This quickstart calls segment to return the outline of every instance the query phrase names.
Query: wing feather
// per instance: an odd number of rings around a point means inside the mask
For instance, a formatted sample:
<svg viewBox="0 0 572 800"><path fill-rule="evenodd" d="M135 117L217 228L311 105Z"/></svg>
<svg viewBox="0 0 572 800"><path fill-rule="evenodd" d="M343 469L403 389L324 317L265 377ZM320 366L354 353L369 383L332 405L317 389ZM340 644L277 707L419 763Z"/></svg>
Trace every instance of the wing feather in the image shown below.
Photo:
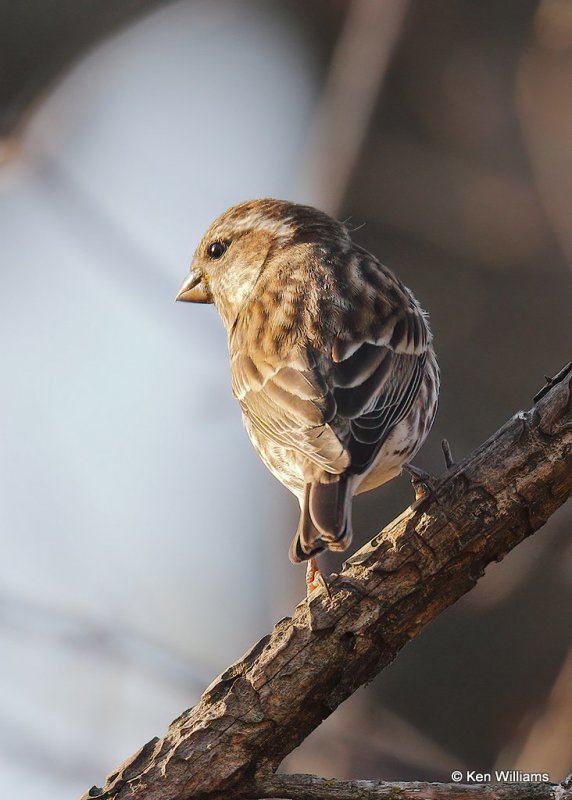
<svg viewBox="0 0 572 800"><path fill-rule="evenodd" d="M239 353L231 359L233 388L240 401L243 412L257 429L273 441L286 447L301 452L322 469L333 472L341 472L349 466L349 457L340 439L330 424L336 416L336 406L333 393L328 387L319 368L311 357L296 353L291 362L283 366L277 365L273 371L267 370L263 383L249 384L248 376L252 371L248 362L254 360L248 355L245 359Z"/></svg>
<svg viewBox="0 0 572 800"><path fill-rule="evenodd" d="M334 473L363 473L372 464L391 431L407 416L420 390L430 338L430 332L423 312L407 289L387 270L368 254L358 248L363 258L351 257L346 264L354 271L352 295L345 308L344 317L339 316L339 306L330 314L325 311L320 318L296 323L296 339L289 351L273 352L272 341L262 348L260 333L256 338L249 327L247 314L233 330L231 345L231 362L233 389L250 424L275 443L300 453L319 469ZM338 333L330 330L335 316ZM277 326L268 313L269 325ZM275 312L279 320L279 306Z"/></svg>

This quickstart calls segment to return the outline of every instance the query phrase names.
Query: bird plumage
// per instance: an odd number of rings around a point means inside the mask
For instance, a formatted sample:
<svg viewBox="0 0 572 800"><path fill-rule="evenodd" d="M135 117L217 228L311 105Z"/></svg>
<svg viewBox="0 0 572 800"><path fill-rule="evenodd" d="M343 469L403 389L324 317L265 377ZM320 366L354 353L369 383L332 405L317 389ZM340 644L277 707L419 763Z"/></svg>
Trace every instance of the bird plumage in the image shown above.
<svg viewBox="0 0 572 800"><path fill-rule="evenodd" d="M374 488L400 473L402 465L412 458L429 431L437 406L439 375L427 318L410 291L370 253L353 243L345 225L312 208L266 198L234 206L214 222L197 249L192 266L195 293L200 283L207 300L215 303L227 327L233 391L240 403L248 434L265 464L299 499L302 517L289 554L293 561L302 561L325 549L344 550L351 542L351 500L354 494ZM207 253L213 242L221 243L225 253L213 260Z"/></svg>

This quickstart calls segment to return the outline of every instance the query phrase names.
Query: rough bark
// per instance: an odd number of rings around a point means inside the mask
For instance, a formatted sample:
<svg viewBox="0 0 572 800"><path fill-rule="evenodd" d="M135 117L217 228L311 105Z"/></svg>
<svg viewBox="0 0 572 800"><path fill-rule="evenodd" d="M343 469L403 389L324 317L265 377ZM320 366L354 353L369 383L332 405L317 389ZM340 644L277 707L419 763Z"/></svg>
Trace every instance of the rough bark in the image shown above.
<svg viewBox="0 0 572 800"><path fill-rule="evenodd" d="M372 679L420 630L473 586L491 561L499 561L516 545L541 527L572 492L572 363L538 394L534 408L517 414L464 461L451 467L433 486L428 498L408 509L346 562L343 572L329 581L331 596L319 589L297 606L292 617L281 620L272 631L210 685L197 705L174 721L163 738L150 741L109 776L104 789L94 788L82 798L165 800L247 797L312 730L358 687Z"/></svg>
<svg viewBox="0 0 572 800"><path fill-rule="evenodd" d="M261 798L288 798L288 800L572 800L572 774L560 784L547 783L494 783L478 784L410 782L406 783L358 780L344 781L321 778L313 775L286 775L276 774L257 784L256 793L250 795L250 800Z"/></svg>

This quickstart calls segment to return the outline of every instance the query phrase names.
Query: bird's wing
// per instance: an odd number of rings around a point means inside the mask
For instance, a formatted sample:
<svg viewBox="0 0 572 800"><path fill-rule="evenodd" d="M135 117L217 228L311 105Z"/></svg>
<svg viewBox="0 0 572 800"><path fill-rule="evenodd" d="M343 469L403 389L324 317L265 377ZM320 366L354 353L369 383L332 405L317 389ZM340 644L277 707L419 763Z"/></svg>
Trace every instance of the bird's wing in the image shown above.
<svg viewBox="0 0 572 800"><path fill-rule="evenodd" d="M334 370L334 395L338 417L349 421L349 431L344 444L350 456L350 468L352 472L359 474L365 471L374 461L381 447L395 426L405 418L410 411L420 389L426 358L425 354L417 355L397 352L384 345L375 345L364 341L350 358L337 364Z"/></svg>
<svg viewBox="0 0 572 800"><path fill-rule="evenodd" d="M233 389L247 418L258 431L275 442L303 453L318 467L332 473L362 473L372 464L379 450L395 426L407 416L417 396L423 377L430 333L424 314L411 294L392 274L367 252L356 248L352 261L359 272L348 284L348 302L342 315L336 318L337 332L330 334L327 346L315 348L309 339L304 339L285 354L274 357L257 349L243 327L235 330L231 348L231 364ZM325 328L330 317L326 309L323 315Z"/></svg>
<svg viewBox="0 0 572 800"><path fill-rule="evenodd" d="M231 367L233 391L240 402L243 412L253 426L261 433L273 441L286 447L301 452L320 468L330 472L342 472L349 466L350 458L342 442L330 424L335 419L336 409L333 393L318 364L318 359L309 348L301 348L289 354L288 358L272 359L267 356L256 355L235 348L231 356Z"/></svg>
<svg viewBox="0 0 572 800"><path fill-rule="evenodd" d="M350 470L359 474L371 465L391 432L408 414L417 396L423 379L431 335L424 312L407 288L386 268L365 250L356 247L354 258L354 275L350 284L352 288L347 318L340 334L335 338L332 348L333 367L331 380L338 417L349 421L349 432L344 444L350 456Z"/></svg>

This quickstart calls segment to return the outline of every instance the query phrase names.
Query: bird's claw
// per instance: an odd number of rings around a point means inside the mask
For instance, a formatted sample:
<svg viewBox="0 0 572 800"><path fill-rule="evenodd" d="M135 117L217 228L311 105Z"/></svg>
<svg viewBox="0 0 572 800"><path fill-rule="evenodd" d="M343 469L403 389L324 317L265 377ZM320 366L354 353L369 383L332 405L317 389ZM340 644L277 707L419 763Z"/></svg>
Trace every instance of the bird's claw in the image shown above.
<svg viewBox="0 0 572 800"><path fill-rule="evenodd" d="M324 576L319 569L315 557L308 560L306 572L307 597L311 596L311 593L319 588L323 588L328 596L331 600L331 594L329 586Z"/></svg>
<svg viewBox="0 0 572 800"><path fill-rule="evenodd" d="M408 463L401 468L410 475L411 483L415 493L415 501L412 505L412 508L418 508L425 499L431 496L435 498L435 490L433 484L433 480L427 471ZM454 461L448 440L444 438L441 443L446 466L448 470L453 466Z"/></svg>
<svg viewBox="0 0 572 800"><path fill-rule="evenodd" d="M415 493L415 501L412 505L412 508L417 508L426 498L436 495L432 485L432 479L428 472L411 464L405 464L402 469L410 475L411 483Z"/></svg>

